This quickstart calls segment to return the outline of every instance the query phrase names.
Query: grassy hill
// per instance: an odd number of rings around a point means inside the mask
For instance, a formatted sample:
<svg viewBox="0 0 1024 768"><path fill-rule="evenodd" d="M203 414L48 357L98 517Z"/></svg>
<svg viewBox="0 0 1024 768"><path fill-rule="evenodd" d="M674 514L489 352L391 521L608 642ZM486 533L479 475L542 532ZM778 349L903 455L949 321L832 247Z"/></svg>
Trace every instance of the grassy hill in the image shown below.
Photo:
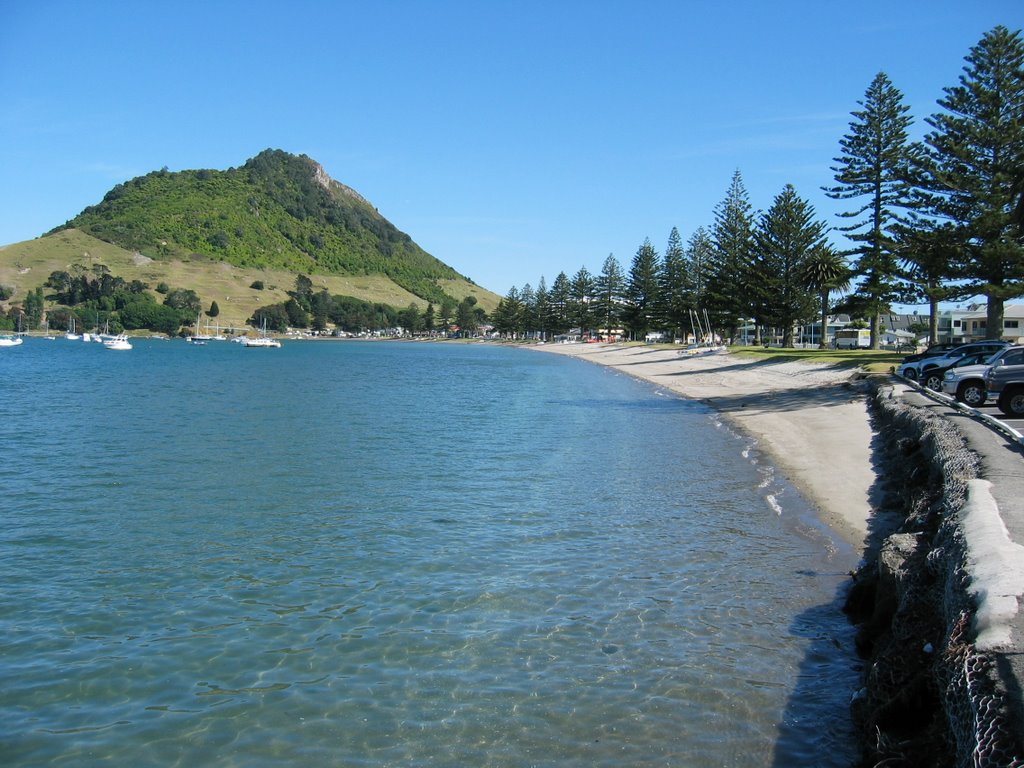
<svg viewBox="0 0 1024 768"><path fill-rule="evenodd" d="M221 309L221 324L241 326L259 306L285 301L298 273L310 276L315 290L396 306L440 304L447 295L457 300L472 295L490 313L501 299L424 251L352 189L330 178L313 159L268 149L237 168L225 170L156 171L116 186L99 202L41 238L0 248L0 286L14 290L9 303L18 303L30 291L44 283L52 272L102 264L124 280L142 280L153 290L161 281L172 287L195 290L206 307L214 300ZM266 291L249 288L256 279L265 283Z"/></svg>
<svg viewBox="0 0 1024 768"><path fill-rule="evenodd" d="M189 288L196 291L206 308L215 300L220 308L220 326L242 327L257 308L287 300L286 291L294 289L296 273L281 269L241 268L197 254L184 258L166 258L158 261L100 240L75 229L65 229L37 239L0 247L0 285L15 289L10 302L19 303L29 291L44 284L53 271L70 271L75 264L89 269L102 263L114 274L128 280L141 280L154 289L161 281L173 287ZM351 296L371 302L380 302L401 308L413 303L424 309L428 301L416 296L381 274L353 275L312 274L314 290L326 289L333 295ZM439 282L447 294L459 300L471 294L490 313L500 298L463 278L452 278ZM256 290L250 287L257 279L265 284L265 290Z"/></svg>

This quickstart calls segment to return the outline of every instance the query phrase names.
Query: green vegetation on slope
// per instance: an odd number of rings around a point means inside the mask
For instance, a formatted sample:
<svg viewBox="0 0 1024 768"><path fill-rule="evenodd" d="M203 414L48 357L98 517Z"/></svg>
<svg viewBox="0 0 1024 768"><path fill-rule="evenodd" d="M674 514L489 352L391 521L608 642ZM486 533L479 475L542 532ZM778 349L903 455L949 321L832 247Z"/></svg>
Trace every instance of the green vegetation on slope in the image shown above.
<svg viewBox="0 0 1024 768"><path fill-rule="evenodd" d="M354 191L329 178L312 159L276 150L265 150L241 167L226 170L156 171L116 186L98 203L54 231L76 228L101 240L156 260L191 259L198 255L245 269L264 269L295 273L361 276L381 274L422 300L440 303L446 295L442 286L448 281L467 279L417 246L408 235L398 230Z"/></svg>

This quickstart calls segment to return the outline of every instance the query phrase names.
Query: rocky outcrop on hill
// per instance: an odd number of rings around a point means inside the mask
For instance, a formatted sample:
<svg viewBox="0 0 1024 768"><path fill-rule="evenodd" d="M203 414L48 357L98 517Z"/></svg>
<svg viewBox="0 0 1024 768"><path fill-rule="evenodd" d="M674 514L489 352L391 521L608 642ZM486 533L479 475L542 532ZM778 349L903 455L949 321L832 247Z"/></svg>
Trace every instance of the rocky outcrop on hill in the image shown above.
<svg viewBox="0 0 1024 768"><path fill-rule="evenodd" d="M998 673L993 655L976 642L977 589L972 590L963 520L972 484L978 476L978 462L961 435L949 421L893 398L891 386L875 385L874 414L881 439L879 463L886 468L887 507L899 509L903 521L896 532L878 532L866 563L855 575L845 608L858 625L858 651L867 660L863 688L854 696L852 711L863 742L863 766L1024 766L1021 723L1005 679Z"/></svg>

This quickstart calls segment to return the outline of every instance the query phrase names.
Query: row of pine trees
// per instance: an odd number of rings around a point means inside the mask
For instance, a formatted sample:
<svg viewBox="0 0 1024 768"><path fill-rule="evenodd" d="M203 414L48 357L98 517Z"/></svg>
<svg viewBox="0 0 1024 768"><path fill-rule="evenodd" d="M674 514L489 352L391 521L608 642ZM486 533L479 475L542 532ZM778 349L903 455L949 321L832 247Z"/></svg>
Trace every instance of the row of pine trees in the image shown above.
<svg viewBox="0 0 1024 768"><path fill-rule="evenodd" d="M929 303L932 340L937 336L938 303L984 295L988 306L987 329L992 338L1001 335L1005 301L1024 295L1024 46L1019 33L998 25L970 50L958 84L945 88L937 112L924 120L929 128L922 142L909 139L913 121L902 94L883 72L875 76L858 105L833 167L834 185L823 188L828 197L848 204L834 230L817 217L814 207L787 184L766 212L753 211L740 172L736 171L709 227L698 227L685 243L674 227L661 254L647 238L637 250L627 270L610 254L596 276L583 267L571 277L561 271L549 288L544 280L509 290L491 317L497 332L512 336L536 335L548 338L577 327L584 333L620 329L637 340L656 330L682 338L697 328L692 318L708 316L718 336L733 339L741 325L753 321L758 329L776 329L785 347L794 344L794 327L842 311L870 323L873 349L881 343L879 317L895 304ZM847 242L841 250L830 242L833 230Z"/></svg>

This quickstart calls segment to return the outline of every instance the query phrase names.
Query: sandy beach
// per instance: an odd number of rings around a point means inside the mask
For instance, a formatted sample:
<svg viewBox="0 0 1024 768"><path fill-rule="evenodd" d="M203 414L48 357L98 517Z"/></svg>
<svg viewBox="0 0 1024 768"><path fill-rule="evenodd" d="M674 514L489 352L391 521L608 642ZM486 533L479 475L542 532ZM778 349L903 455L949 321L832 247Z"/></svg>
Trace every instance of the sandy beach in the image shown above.
<svg viewBox="0 0 1024 768"><path fill-rule="evenodd" d="M819 510L823 520L859 551L863 549L871 513L871 490L877 479L872 463L871 446L873 437L864 390L850 386L851 369L838 369L829 365L758 360L725 353L690 356L673 349L603 344L550 344L536 349L591 361L653 383L687 398L699 400L719 411L736 428L754 438L781 471Z"/></svg>

